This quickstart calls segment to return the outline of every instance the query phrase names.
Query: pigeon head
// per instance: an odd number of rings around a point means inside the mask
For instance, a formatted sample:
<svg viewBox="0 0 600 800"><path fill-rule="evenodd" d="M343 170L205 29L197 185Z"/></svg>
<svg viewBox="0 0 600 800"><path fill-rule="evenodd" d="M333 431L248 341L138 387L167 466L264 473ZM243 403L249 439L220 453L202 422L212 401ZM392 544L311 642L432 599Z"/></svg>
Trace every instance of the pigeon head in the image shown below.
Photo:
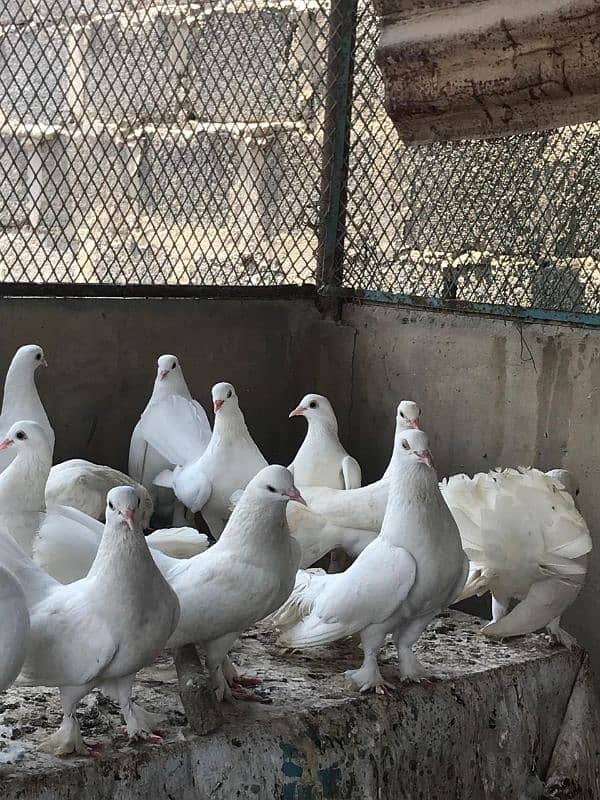
<svg viewBox="0 0 600 800"><path fill-rule="evenodd" d="M212 389L212 396L215 414L222 409L235 409L239 408L237 395L234 386L227 382L222 382L214 385Z"/></svg>
<svg viewBox="0 0 600 800"><path fill-rule="evenodd" d="M176 356L168 354L164 354L159 357L157 363L157 379L161 382L167 381L172 377L181 373L181 369L179 365L179 362Z"/></svg>
<svg viewBox="0 0 600 800"><path fill-rule="evenodd" d="M397 412L397 430L419 429L421 412L419 406L412 401L404 400L398 405Z"/></svg>
<svg viewBox="0 0 600 800"><path fill-rule="evenodd" d="M48 366L45 358L43 349L38 345L33 344L20 347L16 352L12 363L15 365L21 366L25 369L29 369L33 372L40 366Z"/></svg>
<svg viewBox="0 0 600 800"><path fill-rule="evenodd" d="M48 451L50 447L47 435L42 427L36 422L29 420L22 420L14 423L9 429L5 437L0 443L0 450L12 448L18 451L34 451L39 452L41 447Z"/></svg>
<svg viewBox="0 0 600 800"><path fill-rule="evenodd" d="M570 471L563 469L554 469L546 472L546 475L556 482L574 498L579 495L580 489L577 481Z"/></svg>
<svg viewBox="0 0 600 800"><path fill-rule="evenodd" d="M423 431L416 429L402 430L398 435L398 458L404 462L419 462L424 463L432 468L434 467L427 436Z"/></svg>
<svg viewBox="0 0 600 800"><path fill-rule="evenodd" d="M260 499L264 502L273 503L286 503L292 500L307 505L299 491L294 484L293 477L288 469L279 465L270 465L262 469L249 483L244 493Z"/></svg>
<svg viewBox="0 0 600 800"><path fill-rule="evenodd" d="M307 394L296 408L290 412L289 417L302 416L306 417L308 422L317 421L325 423L337 425L337 421L331 404L327 398L318 394Z"/></svg>
<svg viewBox="0 0 600 800"><path fill-rule="evenodd" d="M141 496L137 489L127 486L120 486L110 490L107 495L106 517L106 522L118 526L128 527L131 531L139 527L143 511L141 507Z"/></svg>

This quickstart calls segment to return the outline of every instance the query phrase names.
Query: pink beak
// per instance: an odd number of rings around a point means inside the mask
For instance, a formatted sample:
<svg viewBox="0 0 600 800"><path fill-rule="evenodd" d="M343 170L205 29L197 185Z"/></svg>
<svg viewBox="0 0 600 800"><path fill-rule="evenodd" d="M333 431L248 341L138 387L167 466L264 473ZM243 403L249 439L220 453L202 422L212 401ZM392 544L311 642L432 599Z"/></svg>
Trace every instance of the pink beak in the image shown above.
<svg viewBox="0 0 600 800"><path fill-rule="evenodd" d="M302 406L299 406L290 412L288 419L296 416L302 415L306 409Z"/></svg>
<svg viewBox="0 0 600 800"><path fill-rule="evenodd" d="M128 509L120 512L121 515L124 519L128 525L132 531L134 527L133 516L133 511Z"/></svg>
<svg viewBox="0 0 600 800"><path fill-rule="evenodd" d="M41 362L40 363L42 366L47 367L48 365L48 364L45 358L42 358Z"/></svg>
<svg viewBox="0 0 600 800"><path fill-rule="evenodd" d="M167 370L160 370L159 373L159 378L161 381L165 379L167 376L169 371Z"/></svg>
<svg viewBox="0 0 600 800"><path fill-rule="evenodd" d="M415 420L413 420L409 421L409 427L416 429L419 429L419 419Z"/></svg>
<svg viewBox="0 0 600 800"><path fill-rule="evenodd" d="M429 466L433 468L433 460L431 454L427 449L423 451L415 451L415 454L419 460L425 462Z"/></svg>
<svg viewBox="0 0 600 800"><path fill-rule="evenodd" d="M287 496L293 501L300 503L306 506L308 505L297 488L294 486L290 491Z"/></svg>
<svg viewBox="0 0 600 800"><path fill-rule="evenodd" d="M214 403L214 413L218 412L223 405L224 404L224 400L215 400Z"/></svg>
<svg viewBox="0 0 600 800"><path fill-rule="evenodd" d="M6 438L0 442L0 450L4 450L11 446L14 442L11 438Z"/></svg>

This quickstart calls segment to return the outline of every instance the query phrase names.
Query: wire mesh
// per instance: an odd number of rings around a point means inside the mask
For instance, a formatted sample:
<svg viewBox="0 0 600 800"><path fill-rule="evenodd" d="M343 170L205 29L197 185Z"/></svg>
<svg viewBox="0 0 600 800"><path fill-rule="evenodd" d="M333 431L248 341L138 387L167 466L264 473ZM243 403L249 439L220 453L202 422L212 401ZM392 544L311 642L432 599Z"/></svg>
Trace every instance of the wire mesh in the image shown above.
<svg viewBox="0 0 600 800"><path fill-rule="evenodd" d="M448 300L558 312L600 314L600 122L501 139L404 146L383 109L383 83L373 58L378 36L377 24L369 4L363 2L359 8L349 164L347 222L345 242L344 283L348 288L424 298L441 304Z"/></svg>
<svg viewBox="0 0 600 800"><path fill-rule="evenodd" d="M250 0L159 3L143 0L0 0L0 279L4 281L163 284L263 285L314 281L329 9L312 0Z"/></svg>
<svg viewBox="0 0 600 800"><path fill-rule="evenodd" d="M168 4L139 0L0 0L0 281L5 283L136 284L159 286L272 286L315 282L319 257L319 233L328 210L322 194L330 164L323 162L326 106L335 117L331 102L336 76L327 75L330 0L181 0ZM360 0L355 40L350 146L342 181L347 181L345 227L329 219L338 238L334 269L317 273L338 281L343 237L343 288L449 301L600 314L600 124L592 124L495 141L403 146L384 110L382 79L374 61L378 27L369 2Z"/></svg>

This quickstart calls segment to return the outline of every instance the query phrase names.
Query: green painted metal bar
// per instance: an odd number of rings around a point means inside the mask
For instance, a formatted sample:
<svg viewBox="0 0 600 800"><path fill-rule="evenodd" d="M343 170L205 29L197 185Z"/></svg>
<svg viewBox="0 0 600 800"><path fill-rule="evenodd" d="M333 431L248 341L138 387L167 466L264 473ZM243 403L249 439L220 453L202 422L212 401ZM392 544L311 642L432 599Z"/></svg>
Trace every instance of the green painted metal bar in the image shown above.
<svg viewBox="0 0 600 800"><path fill-rule="evenodd" d="M319 242L317 258L316 282L318 286L341 286L343 278L343 256L350 130L353 84L353 70L358 0L332 0L329 22L327 81L323 138L320 208Z"/></svg>

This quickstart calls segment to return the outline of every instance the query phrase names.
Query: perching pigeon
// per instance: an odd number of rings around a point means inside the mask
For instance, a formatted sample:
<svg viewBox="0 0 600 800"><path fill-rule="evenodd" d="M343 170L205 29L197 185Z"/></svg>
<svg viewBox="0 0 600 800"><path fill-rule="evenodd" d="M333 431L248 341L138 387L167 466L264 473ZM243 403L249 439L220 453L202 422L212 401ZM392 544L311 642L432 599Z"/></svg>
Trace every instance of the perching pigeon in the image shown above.
<svg viewBox="0 0 600 800"><path fill-rule="evenodd" d="M82 459L72 459L53 466L50 471L45 489L45 501L47 506L64 505L75 508L103 522L106 505L106 497L110 489L123 485L130 486L137 489L142 499L142 525L144 529L149 527L153 511L153 499L145 487L118 470Z"/></svg>
<svg viewBox="0 0 600 800"><path fill-rule="evenodd" d="M218 383L212 389L215 418L214 429L207 445L207 431L204 420L193 405L179 397L172 397L165 401L150 406L141 417L141 430L145 438L168 460L177 465L173 471L164 471L154 479L159 485L172 487L178 499L194 513L200 511L213 537L219 538L229 516L231 498L236 490L244 489L248 483L267 463L251 437L238 403L238 397L231 383Z"/></svg>
<svg viewBox="0 0 600 800"><path fill-rule="evenodd" d="M6 689L15 679L19 673L25 659L30 629L29 614L25 596L21 586L11 572L0 566L0 691Z"/></svg>
<svg viewBox="0 0 600 800"><path fill-rule="evenodd" d="M42 348L37 345L27 345L19 348L16 352L8 369L5 381L2 408L0 415L0 439L5 438L8 430L18 420L26 419L36 421L43 429L48 439L51 455L54 448L55 436L39 396L35 382L35 372L39 366L47 366ZM12 460L15 455L11 452L0 453L0 470L4 469Z"/></svg>
<svg viewBox="0 0 600 800"><path fill-rule="evenodd" d="M27 555L31 555L33 540L41 523L41 515L45 510L44 490L52 462L52 451L45 431L37 422L26 420L19 420L12 425L0 443L0 452L12 452L14 459L0 475L0 526L6 529Z"/></svg>
<svg viewBox="0 0 600 800"><path fill-rule="evenodd" d="M154 564L144 538L140 522L140 495L129 486L110 490L102 541L92 568L86 578L66 586L60 584L45 573L26 556L9 536L0 532L0 563L12 571L24 590L31 620L31 628L26 659L18 680L21 685L59 686L64 716L59 730L42 743L41 749L57 755L75 752L87 755L90 751L84 743L75 714L77 703L96 686L118 699L130 738L152 738L150 715L131 701L132 687L137 671L150 664L161 650L177 624L179 613L177 598Z"/></svg>
<svg viewBox="0 0 600 800"><path fill-rule="evenodd" d="M154 479L161 471L172 468L174 464L163 457L150 445L142 432L139 420L131 436L128 471L132 478L146 487L154 498L157 511L161 517L168 516L168 511L158 505L172 505L172 492L166 493L171 498L167 503L164 498L165 494L164 490L160 491L154 483ZM197 408L199 414L205 417L204 410L191 396L180 365L176 356L168 354L159 356L157 364L158 368L152 394L145 410L171 397L183 397ZM183 517L182 509L175 509L175 517ZM210 427L207 434L210 436Z"/></svg>
<svg viewBox="0 0 600 800"><path fill-rule="evenodd" d="M560 617L576 597L584 581L592 542L587 525L575 506L573 498L564 487L573 483L568 473L559 472L560 479L531 468L516 470L512 469L478 474L471 478L458 474L442 484L442 491L458 523L464 547L471 561L471 571L461 599L491 591L493 621L483 629L483 633L493 638L504 638L532 632L544 627L560 642L570 647L575 640L560 627ZM511 611L512 601L519 601Z"/></svg>
<svg viewBox="0 0 600 800"><path fill-rule="evenodd" d="M361 486L361 470L357 461L347 453L339 440L337 419L330 403L326 397L316 394L308 394L303 398L298 406L290 413L289 417L304 416L308 424L306 436L289 468L297 484L303 486L322 486L337 489L353 489Z"/></svg>
<svg viewBox="0 0 600 800"><path fill-rule="evenodd" d="M400 673L403 679L417 680L426 677L427 671L411 650L430 621L453 601L462 589L468 573L468 560L462 549L457 526L440 492L430 455L427 437L421 430L399 431L396 436L389 474L389 493L381 533L344 573L331 575L317 571L299 573L295 589L288 601L273 617L281 631L279 642L287 647L300 648L319 646L359 633L364 651L362 667L345 673L360 691L384 691L384 682L376 660L387 634L391 634L398 650Z"/></svg>
<svg viewBox="0 0 600 800"><path fill-rule="evenodd" d="M292 591L300 557L300 548L289 532L286 520L286 505L291 500L303 502L289 471L284 467L273 465L264 468L250 481L236 505L217 543L202 554L187 561L172 562L169 567L163 558L158 564L178 596L181 609L180 623L167 645L173 647L193 643L203 647L218 699L230 693L226 683L231 683L234 695L243 694L243 689L227 658L228 651L242 632L280 607Z"/></svg>
<svg viewBox="0 0 600 800"><path fill-rule="evenodd" d="M287 517L292 533L302 547L302 568L307 567L335 548L339 548L354 558L375 538L381 529L387 498L389 465L382 478L374 483L357 489L339 490L323 487L300 487L308 504L307 508L292 503L288 507ZM396 432L419 427L420 409L414 402L404 400L397 405Z"/></svg>

